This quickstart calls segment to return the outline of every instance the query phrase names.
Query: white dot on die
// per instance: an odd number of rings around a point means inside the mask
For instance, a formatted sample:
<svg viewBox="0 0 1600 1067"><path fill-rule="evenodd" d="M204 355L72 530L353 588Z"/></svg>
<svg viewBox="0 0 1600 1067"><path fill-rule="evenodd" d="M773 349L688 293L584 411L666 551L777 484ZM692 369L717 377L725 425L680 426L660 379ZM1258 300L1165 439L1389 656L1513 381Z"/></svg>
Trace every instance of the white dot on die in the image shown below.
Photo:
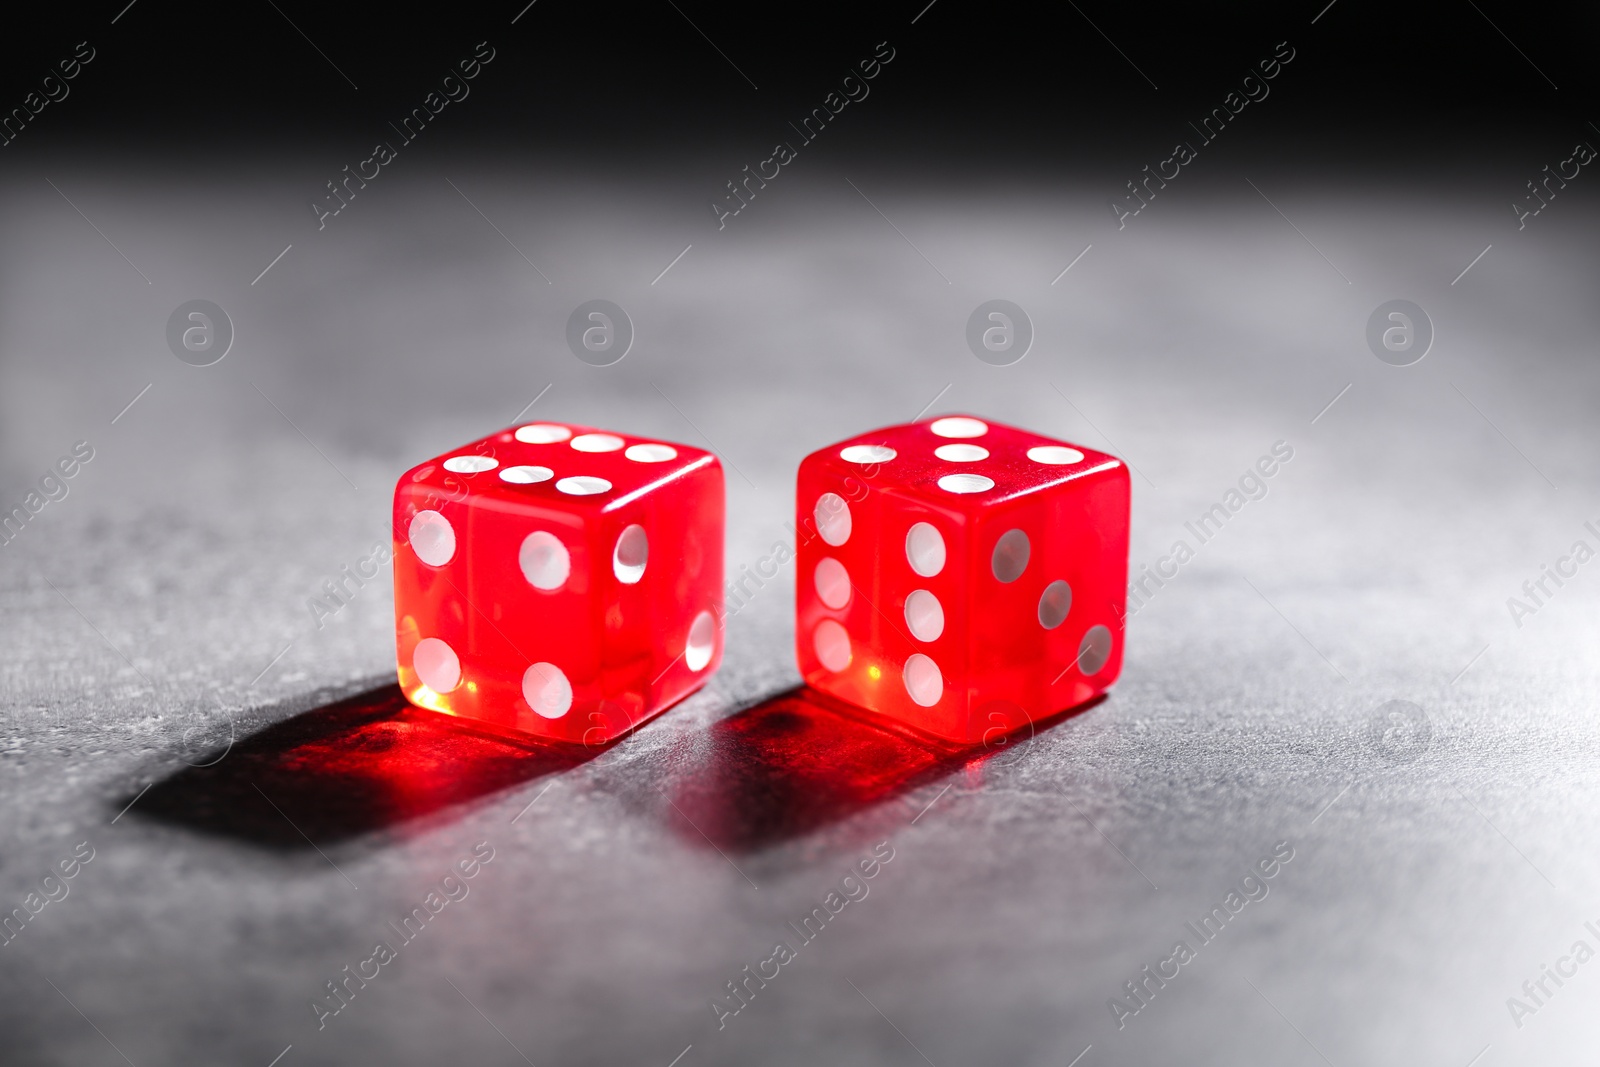
<svg viewBox="0 0 1600 1067"><path fill-rule="evenodd" d="M922 642L930 642L936 640L943 632L945 619L941 604L934 594L926 590L916 590L907 597L905 605L905 616L908 627L913 637Z"/></svg>
<svg viewBox="0 0 1600 1067"><path fill-rule="evenodd" d="M1071 607L1072 593L1070 585L1064 580L1055 580L1048 585L1041 596L1038 607L1038 619L1042 627L1047 630L1055 629L1065 621Z"/></svg>
<svg viewBox="0 0 1600 1067"><path fill-rule="evenodd" d="M552 424L532 424L518 428L514 435L519 442L537 444L554 443L566 440L572 436L571 430L566 427Z"/></svg>
<svg viewBox="0 0 1600 1067"><path fill-rule="evenodd" d="M654 463L663 462L676 458L677 450L671 446L655 443L648 444L638 444L628 447L624 453L625 457L632 461L644 463Z"/></svg>
<svg viewBox="0 0 1600 1067"><path fill-rule="evenodd" d="M613 571L618 580L625 584L637 584L645 572L648 556L648 538L645 530L640 524L632 524L624 529L618 539L613 553Z"/></svg>
<svg viewBox="0 0 1600 1067"><path fill-rule="evenodd" d="M588 453L602 453L616 451L623 448L625 441L621 438L612 434L598 433L580 434L572 439L569 444L573 449Z"/></svg>
<svg viewBox="0 0 1600 1067"><path fill-rule="evenodd" d="M826 607L835 610L844 608L849 602L851 595L851 580L845 567L837 560L831 557L825 557L817 563L814 573L814 584L817 595Z"/></svg>
<svg viewBox="0 0 1600 1067"><path fill-rule="evenodd" d="M1085 458L1082 452L1075 449L1063 446L1048 445L1030 448L1027 453L1028 458L1037 463L1053 465L1063 465L1076 463L1081 461Z"/></svg>
<svg viewBox="0 0 1600 1067"><path fill-rule="evenodd" d="M829 671L837 673L848 667L852 658L851 644L848 633L840 623L831 619L823 619L815 628L813 634L813 649L822 666Z"/></svg>
<svg viewBox="0 0 1600 1067"><path fill-rule="evenodd" d="M949 444L935 448L935 456L940 459L953 462L969 462L978 461L988 458L990 452L983 447L969 444Z"/></svg>
<svg viewBox="0 0 1600 1067"><path fill-rule="evenodd" d="M1029 560L1031 547L1027 535L1019 529L1012 529L1005 532L997 541L991 557L991 569L995 578L1002 583L1009 583L1018 579L1026 569Z"/></svg>
<svg viewBox="0 0 1600 1067"><path fill-rule="evenodd" d="M937 703L943 692L942 675L936 663L926 655L914 652L906 661L902 674L904 685L912 700L920 706L928 707Z"/></svg>
<svg viewBox="0 0 1600 1067"><path fill-rule="evenodd" d="M970 474L953 474L940 477L937 483L940 488L952 493L961 494L969 494L987 491L995 487L995 482L986 476Z"/></svg>
<svg viewBox="0 0 1600 1067"><path fill-rule="evenodd" d="M443 640L436 638L423 638L417 645L413 653L412 667L422 684L434 692L442 694L453 690L460 684L461 668L457 653Z"/></svg>
<svg viewBox="0 0 1600 1067"><path fill-rule="evenodd" d="M570 573L571 565L570 554L560 539L547 531L532 532L524 538L519 551L518 562L525 579L536 588L547 591L557 590L565 583Z"/></svg>
<svg viewBox="0 0 1600 1067"><path fill-rule="evenodd" d="M947 417L934 420L930 425L931 431L938 436L948 438L974 438L984 436L988 431L988 426L980 420L968 417Z"/></svg>
<svg viewBox="0 0 1600 1067"><path fill-rule="evenodd" d="M877 445L853 445L842 448L839 454L841 458L849 462L860 464L882 463L890 461L896 457L897 453L893 448Z"/></svg>
<svg viewBox="0 0 1600 1067"><path fill-rule="evenodd" d="M468 455L451 457L445 460L442 465L446 470L456 473L462 473L471 474L491 470L498 466L498 461L490 457L474 455Z"/></svg>
<svg viewBox="0 0 1600 1067"><path fill-rule="evenodd" d="M408 528L408 541L420 561L429 566L439 567L448 563L453 557L456 546L456 538L452 525L442 514L433 510L425 510L417 513L410 522Z"/></svg>
<svg viewBox="0 0 1600 1067"><path fill-rule="evenodd" d="M918 522L911 527L906 538L906 554L909 565L919 576L932 577L940 573L945 565L946 551L944 540L938 529L926 522Z"/></svg>
<svg viewBox="0 0 1600 1067"><path fill-rule="evenodd" d="M573 694L570 681L561 669L548 662L539 662L530 666L522 678L522 692L525 700L533 711L544 718L555 719L564 716L572 706Z"/></svg>
<svg viewBox="0 0 1600 1067"><path fill-rule="evenodd" d="M684 654L684 660L689 669L697 672L702 670L710 663L713 654L716 632L715 618L710 611L703 610L694 619L690 628Z"/></svg>
<svg viewBox="0 0 1600 1067"><path fill-rule="evenodd" d="M609 491L612 487L612 483L605 479L592 476L575 476L561 479L556 482L555 488L562 493L578 496L595 495Z"/></svg>
<svg viewBox="0 0 1600 1067"><path fill-rule="evenodd" d="M852 519L850 510L845 500L836 494L830 492L820 495L814 508L814 516L818 530L825 542L836 547L844 544L849 538L852 527Z"/></svg>
<svg viewBox="0 0 1600 1067"><path fill-rule="evenodd" d="M553 477L554 473L550 468L532 465L520 465L505 468L500 471L499 478L505 482L515 484L532 484L547 481Z"/></svg>
<svg viewBox="0 0 1600 1067"><path fill-rule="evenodd" d="M1095 624L1085 633L1080 643L1079 653L1076 662L1083 675L1097 675L1106 665L1110 658L1112 649L1112 636L1110 631L1105 625Z"/></svg>

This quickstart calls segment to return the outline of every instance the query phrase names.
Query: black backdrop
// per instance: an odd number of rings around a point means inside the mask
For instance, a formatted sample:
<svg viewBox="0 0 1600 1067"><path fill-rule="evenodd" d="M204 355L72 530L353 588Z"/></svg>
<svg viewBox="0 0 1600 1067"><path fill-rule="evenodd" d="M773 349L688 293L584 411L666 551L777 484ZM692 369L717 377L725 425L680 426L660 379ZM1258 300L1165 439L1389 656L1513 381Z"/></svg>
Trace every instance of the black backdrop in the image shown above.
<svg viewBox="0 0 1600 1067"><path fill-rule="evenodd" d="M1492 169L1495 144L1569 135L1588 121L1595 73L1589 50L1600 15L1591 4L1561 10L1489 0L1400 6L1368 0L1305 3L976 5L955 0L878 5L818 4L782 7L666 0L615 7L543 0L532 4L371 6L259 0L229 6L116 0L7 15L0 49L0 103L9 111L84 39L97 57L52 116L0 154L65 147L102 154L109 167L126 155L168 156L177 165L284 143L361 142L412 105L481 40L503 57L438 137L469 145L606 159L630 172L678 152L723 168L727 152L770 141L786 120L810 109L881 40L896 49L893 77L879 80L870 116L836 138L917 155L942 165L1003 170L1092 169L1108 158L1152 151L1213 105L1282 40L1296 51L1293 73L1273 87L1282 98L1234 136L1257 152L1383 173L1407 168L1446 181L1465 162Z"/></svg>

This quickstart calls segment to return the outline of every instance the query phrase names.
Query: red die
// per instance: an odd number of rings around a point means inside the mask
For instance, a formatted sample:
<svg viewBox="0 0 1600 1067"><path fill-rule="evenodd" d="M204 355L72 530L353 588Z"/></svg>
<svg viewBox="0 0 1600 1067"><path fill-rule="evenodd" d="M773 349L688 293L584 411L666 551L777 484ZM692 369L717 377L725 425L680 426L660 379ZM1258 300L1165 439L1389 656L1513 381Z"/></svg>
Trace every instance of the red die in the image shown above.
<svg viewBox="0 0 1600 1067"><path fill-rule="evenodd" d="M798 478L798 523L816 536L801 537L797 555L797 647L801 674L817 689L947 739L984 743L1105 692L1120 673L1129 545L1130 483L1126 466L1114 456L961 415L872 431L817 451L802 460Z"/></svg>
<svg viewBox="0 0 1600 1067"><path fill-rule="evenodd" d="M571 742L601 744L642 723L702 685L720 662L723 566L724 479L717 457L689 446L634 439L578 426L539 423L499 432L407 471L397 484L393 512L398 674L402 690L414 704L499 727Z"/></svg>

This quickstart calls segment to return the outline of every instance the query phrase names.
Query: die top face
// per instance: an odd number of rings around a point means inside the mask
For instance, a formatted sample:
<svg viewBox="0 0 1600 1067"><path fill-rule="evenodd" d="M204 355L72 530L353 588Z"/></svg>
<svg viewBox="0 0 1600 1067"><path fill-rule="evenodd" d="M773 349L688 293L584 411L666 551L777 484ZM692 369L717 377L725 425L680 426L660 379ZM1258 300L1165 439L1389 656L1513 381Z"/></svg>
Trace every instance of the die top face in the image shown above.
<svg viewBox="0 0 1600 1067"><path fill-rule="evenodd" d="M983 512L1030 494L1045 492L1072 481L1102 477L1127 477L1123 462L1109 454L969 415L956 415L877 429L845 440L809 455L803 463L824 465L890 494L909 496L924 505L950 514L976 518Z"/></svg>
<svg viewBox="0 0 1600 1067"><path fill-rule="evenodd" d="M520 508L543 505L568 513L594 513L622 508L641 495L704 467L721 467L714 454L687 445L625 435L572 424L532 423L500 431L417 465L400 478L395 499L467 501L476 506Z"/></svg>

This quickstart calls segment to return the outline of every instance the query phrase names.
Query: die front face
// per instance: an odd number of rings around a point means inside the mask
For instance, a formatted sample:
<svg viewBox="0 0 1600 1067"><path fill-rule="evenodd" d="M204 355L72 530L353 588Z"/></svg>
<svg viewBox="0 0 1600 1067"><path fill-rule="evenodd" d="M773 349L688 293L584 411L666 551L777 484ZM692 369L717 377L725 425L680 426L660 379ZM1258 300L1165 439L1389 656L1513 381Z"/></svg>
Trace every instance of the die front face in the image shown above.
<svg viewBox="0 0 1600 1067"><path fill-rule="evenodd" d="M566 424L536 423L497 433L419 465L401 477L395 493L393 520L398 672L401 687L412 704L479 721L484 726L588 745L603 744L647 720L703 684L721 661L724 487L720 461L704 450Z"/></svg>
<svg viewBox="0 0 1600 1067"><path fill-rule="evenodd" d="M967 416L954 416L873 431L819 450L802 461L798 481L797 651L801 673L811 687L940 737L964 743L986 743L1100 695L1117 679L1121 665L1129 532L1130 483L1126 465L1108 454Z"/></svg>

